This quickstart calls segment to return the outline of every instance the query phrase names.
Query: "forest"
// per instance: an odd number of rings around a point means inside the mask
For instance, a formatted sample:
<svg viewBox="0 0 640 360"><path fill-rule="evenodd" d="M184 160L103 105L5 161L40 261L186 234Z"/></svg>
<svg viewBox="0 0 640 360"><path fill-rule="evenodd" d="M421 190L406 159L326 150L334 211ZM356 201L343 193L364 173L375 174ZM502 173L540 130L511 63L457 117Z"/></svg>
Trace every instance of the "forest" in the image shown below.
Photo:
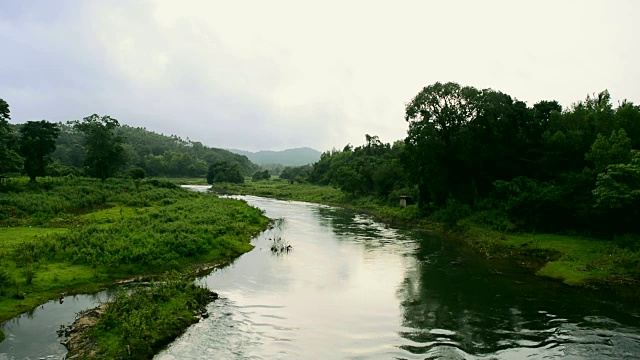
<svg viewBox="0 0 640 360"><path fill-rule="evenodd" d="M573 232L592 236L626 238L630 246L637 246L636 236L640 231L640 151L640 107L626 100L614 106L609 93L604 91L564 108L556 100L540 101L531 106L504 93L490 89L479 89L454 83L436 83L426 87L407 103L405 117L409 127L407 137L392 144L381 142L377 136L367 135L362 146L345 145L343 149L324 152L318 162L309 167L286 168L281 177L322 185L332 185L354 198L368 198L394 204L400 195L409 196L417 203L422 215L447 223L474 214L476 221L497 229L554 232Z"/></svg>
<svg viewBox="0 0 640 360"><path fill-rule="evenodd" d="M611 237L639 233L640 187L640 107L626 100L614 105L606 90L564 108L557 101L547 100L530 105L499 91L460 85L456 83L435 83L424 88L405 105L405 119L408 124L407 137L392 144L382 143L376 135L365 135L365 143L359 146L345 145L343 149L326 151L316 163L299 167L286 167L279 176L284 180L334 186L354 198L369 198L394 204L399 196L410 196L424 217L434 216L444 222L450 222L473 213L480 222L496 229L556 232L571 231L593 236ZM268 179L270 175L242 156L174 136L167 136L120 124L110 117L93 115L80 121L52 124L42 121L10 126L8 104L2 100L0 172L21 171L29 176L83 174L104 178L127 170L134 176L204 177L210 182L243 182L245 176L253 176L253 180ZM107 142L101 146L95 141L92 151L92 135ZM112 168L98 169L98 164L112 164ZM33 138L40 139L41 145L34 145Z"/></svg>
<svg viewBox="0 0 640 360"><path fill-rule="evenodd" d="M0 175L25 173L40 176L65 176L69 175L84 176L108 177L130 173L139 177L141 172L146 176L155 177L205 177L211 164L226 163L235 167L242 175L249 176L260 168L244 156L232 153L226 150L204 146L201 142L185 140L175 135L167 136L140 128L123 125L109 116L92 115L79 121L53 123L45 121L30 121L23 124L9 124L10 114L8 104L0 98L0 105L4 111L0 121L0 139L3 145L0 149ZM99 152L103 153L100 161L108 160L112 167L102 175L97 173L95 158L91 158Z"/></svg>

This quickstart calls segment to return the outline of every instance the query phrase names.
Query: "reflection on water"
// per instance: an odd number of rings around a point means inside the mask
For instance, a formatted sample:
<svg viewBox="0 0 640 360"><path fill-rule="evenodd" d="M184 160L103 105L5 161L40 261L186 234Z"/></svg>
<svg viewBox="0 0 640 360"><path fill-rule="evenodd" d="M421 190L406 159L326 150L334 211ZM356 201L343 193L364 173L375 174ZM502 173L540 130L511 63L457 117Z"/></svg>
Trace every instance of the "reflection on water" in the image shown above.
<svg viewBox="0 0 640 360"><path fill-rule="evenodd" d="M302 358L454 358L637 358L640 354L640 319L635 304L621 302L612 294L570 287L530 275L528 271L503 262L488 261L441 237L392 229L374 221L369 217L325 206L248 197L244 197L250 204L266 210L267 216L286 219L284 227L278 231L295 249L284 256L273 256L267 249L270 232L255 240L256 250L243 256L228 269L215 272L200 281L221 294L221 300L209 306L211 317L195 326L159 355L156 359L213 358L271 359Z"/></svg>
<svg viewBox="0 0 640 360"><path fill-rule="evenodd" d="M103 292L92 295L77 295L64 297L64 301L50 301L29 312L10 320L3 324L3 330L7 338L0 345L0 360L11 359L63 359L68 350L61 344L57 332L62 325L70 325L75 319L76 313L82 310L94 307L108 298L108 292Z"/></svg>
<svg viewBox="0 0 640 360"><path fill-rule="evenodd" d="M491 359L570 358L615 359L640 357L640 316L637 289L631 289L626 298L613 293L573 288L532 275L526 270L505 261L483 259L459 244L434 235L393 229L374 221L369 217L325 206L252 197L243 197L251 204L265 210L268 217L286 219L281 227L264 233L252 242L257 247L227 267L197 281L220 293L220 299L209 305L210 317L195 325L158 355L155 359L335 359L339 358L420 359ZM60 358L65 353L54 337L59 326L71 322L76 312L95 303L90 297L78 297L65 303L84 302L66 313L55 303L6 324L8 340L1 344L0 357L17 359L45 357ZM294 247L292 251L275 256L270 250L271 237L281 237Z"/></svg>

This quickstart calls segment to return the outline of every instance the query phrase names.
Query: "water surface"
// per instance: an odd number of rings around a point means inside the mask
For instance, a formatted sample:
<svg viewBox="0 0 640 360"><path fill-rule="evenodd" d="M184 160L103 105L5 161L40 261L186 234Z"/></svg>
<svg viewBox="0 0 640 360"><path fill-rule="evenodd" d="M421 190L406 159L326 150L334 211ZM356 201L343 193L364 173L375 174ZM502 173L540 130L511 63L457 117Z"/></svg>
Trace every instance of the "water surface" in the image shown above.
<svg viewBox="0 0 640 360"><path fill-rule="evenodd" d="M209 306L211 317L194 326L155 358L162 360L176 359L237 358L243 359L338 358L422 359L429 358L469 359L474 358L574 358L615 359L640 357L640 317L633 299L624 301L616 294L586 289L575 289L551 280L537 277L512 263L489 261L471 252L459 244L435 235L393 229L376 222L369 217L321 205L281 201L248 196L242 198L252 205L265 210L270 218L284 218L284 226L264 234L255 240L256 250L244 255L228 268L217 271L200 281L220 294L222 298ZM291 252L278 256L270 253L269 246L273 237L282 237L294 247Z"/></svg>
<svg viewBox="0 0 640 360"><path fill-rule="evenodd" d="M217 270L198 281L219 293L221 298L208 306L210 317L193 326L155 358L161 360L184 359L437 359L537 359L541 358L606 359L640 359L640 315L637 289L630 288L628 293L572 288L555 281L535 276L513 262L484 259L460 244L435 235L390 228L366 216L326 206L246 196L241 198L264 211L268 217L284 219L282 226L266 232L252 241L256 248L223 269ZM72 322L77 311L96 306L106 294L68 297L64 303L50 302L30 313L5 323L4 328L7 338L0 346L0 359L61 359L67 351L59 343L56 330ZM268 247L277 236L293 246L291 252L274 255ZM203 192L207 187L190 187Z"/></svg>

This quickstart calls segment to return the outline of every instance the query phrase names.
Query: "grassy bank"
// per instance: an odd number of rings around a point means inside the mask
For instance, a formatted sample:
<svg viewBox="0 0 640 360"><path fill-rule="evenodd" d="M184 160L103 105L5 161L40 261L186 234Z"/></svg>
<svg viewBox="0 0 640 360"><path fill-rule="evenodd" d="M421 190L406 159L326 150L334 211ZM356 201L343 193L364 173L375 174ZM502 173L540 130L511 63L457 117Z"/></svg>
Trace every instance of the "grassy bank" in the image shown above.
<svg viewBox="0 0 640 360"><path fill-rule="evenodd" d="M338 189L328 186L321 186L303 183L289 184L287 180L274 179L276 180L254 182L248 181L243 184L236 184L226 183L213 185L213 190L220 193L251 195L287 200L310 202L338 206L370 214L385 222L402 225L414 225L418 224L422 227L428 227L431 222L420 216L417 206L413 205L403 208L391 205L384 201L370 197L364 197L354 198Z"/></svg>
<svg viewBox="0 0 640 360"><path fill-rule="evenodd" d="M414 205L403 208L388 201L368 197L355 199L335 188L305 184L292 184L282 181L261 181L242 184L215 184L214 189L221 192L237 194L247 194L281 199L313 202L340 206L373 215L380 220L391 224L405 225L426 230L446 232L451 236L465 241L479 252L489 257L512 257L524 264L533 267L538 275L554 278L571 285L588 286L598 284L625 283L636 283L640 277L640 251L623 246L614 241L570 235L508 232L493 230L477 221L478 217L473 215L458 221L454 231L421 215L418 208Z"/></svg>
<svg viewBox="0 0 640 360"><path fill-rule="evenodd" d="M120 179L111 179L103 183L92 179L48 179L36 185L14 180L0 191L0 322L9 319L63 293L94 292L119 280L135 276L157 274L174 270L187 272L204 263L221 262L237 256L251 249L250 238L267 227L269 220L258 210L241 201L219 198L182 189L170 181L152 179L139 181Z"/></svg>
<svg viewBox="0 0 640 360"><path fill-rule="evenodd" d="M190 325L199 320L201 314L206 314L206 305L218 296L209 290L195 285L191 277L183 277L175 273L145 287L140 286L118 292L109 303L104 306L86 312L71 326L67 344L70 349L68 357L77 356L81 358L102 359L149 359L159 350L178 336Z"/></svg>

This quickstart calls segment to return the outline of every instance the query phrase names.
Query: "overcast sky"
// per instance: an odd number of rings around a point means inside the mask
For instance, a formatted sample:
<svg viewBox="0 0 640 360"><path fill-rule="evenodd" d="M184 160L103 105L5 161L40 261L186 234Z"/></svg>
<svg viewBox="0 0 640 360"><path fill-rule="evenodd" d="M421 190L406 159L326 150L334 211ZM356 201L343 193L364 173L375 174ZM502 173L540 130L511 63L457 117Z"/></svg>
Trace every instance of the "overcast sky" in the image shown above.
<svg viewBox="0 0 640 360"><path fill-rule="evenodd" d="M114 116L122 123L202 142L208 146L254 150L309 146L321 150L364 142L364 134L377 135L386 143L406 137L407 125L403 118L405 104L425 86L440 81L500 90L531 105L542 99L556 99L566 106L585 98L587 94L609 89L615 101L625 98L640 104L640 0L491 1L371 1L207 1L166 0L54 1L0 0L0 97L9 103L14 124L31 120L68 121L95 113Z"/></svg>

